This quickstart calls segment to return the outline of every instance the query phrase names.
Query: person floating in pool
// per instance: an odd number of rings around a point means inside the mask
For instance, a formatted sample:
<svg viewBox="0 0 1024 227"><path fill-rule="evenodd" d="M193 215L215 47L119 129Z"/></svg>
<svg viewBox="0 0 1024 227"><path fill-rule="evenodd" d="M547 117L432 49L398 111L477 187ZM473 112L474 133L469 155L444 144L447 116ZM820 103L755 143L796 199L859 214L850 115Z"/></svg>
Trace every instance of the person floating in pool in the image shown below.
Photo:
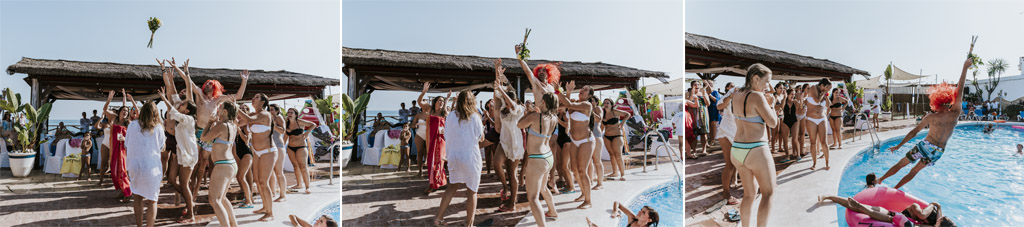
<svg viewBox="0 0 1024 227"><path fill-rule="evenodd" d="M987 124L983 130L983 133L988 134L992 134L990 133L994 132L995 128L994 124Z"/></svg>
<svg viewBox="0 0 1024 227"><path fill-rule="evenodd" d="M956 86L945 83L933 86L929 90L930 107L935 113L927 115L914 129L910 131L900 143L888 149L893 153L914 137L925 127L930 128L925 139L919 142L897 163L888 170L877 182L882 182L910 163L917 162L908 174L902 178L895 188L900 188L914 178L919 171L925 167L934 165L942 156L948 141L952 135L957 124L959 115L963 112L961 105L957 105L963 100L963 89L968 68L972 66L973 59L969 56L963 66L962 73Z"/></svg>
<svg viewBox="0 0 1024 227"><path fill-rule="evenodd" d="M888 210L880 206L874 206L862 204L853 198L844 198L836 196L818 196L818 203L824 203L828 200L856 212L868 215L871 219L884 222L891 223L896 226L901 226L905 227L914 226L957 226L952 220L942 215L941 206L937 203L932 203L922 209L917 203L911 205L900 212L896 212Z"/></svg>
<svg viewBox="0 0 1024 227"><path fill-rule="evenodd" d="M1020 155L1024 154L1024 144L1017 144L1017 154Z"/></svg>

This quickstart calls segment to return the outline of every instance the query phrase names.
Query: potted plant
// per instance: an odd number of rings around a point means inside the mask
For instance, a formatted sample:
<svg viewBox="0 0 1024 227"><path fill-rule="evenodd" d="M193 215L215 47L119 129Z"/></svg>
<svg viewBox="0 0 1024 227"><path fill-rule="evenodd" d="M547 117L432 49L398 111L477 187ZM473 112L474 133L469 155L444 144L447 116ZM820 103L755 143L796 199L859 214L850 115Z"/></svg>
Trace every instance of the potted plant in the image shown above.
<svg viewBox="0 0 1024 227"><path fill-rule="evenodd" d="M341 107L342 125L340 131L343 139L342 144L341 162L343 168L351 158L355 152L355 143L358 135L365 133L365 131L360 131L356 123L357 115L364 112L369 102L370 97L370 93L365 93L354 100L346 94L342 94Z"/></svg>
<svg viewBox="0 0 1024 227"><path fill-rule="evenodd" d="M36 148L41 143L45 143L46 141L39 141L39 135L45 131L44 124L48 118L52 103L45 103L38 109L28 104L22 104L20 94L14 94L8 87L4 92L6 99L0 101L0 108L8 112L15 113L20 113L25 119L25 123L15 122L13 126L15 133L12 137L16 137L16 141L12 141L13 149L9 154L10 161L12 172L15 177L27 177L31 171L37 152Z"/></svg>

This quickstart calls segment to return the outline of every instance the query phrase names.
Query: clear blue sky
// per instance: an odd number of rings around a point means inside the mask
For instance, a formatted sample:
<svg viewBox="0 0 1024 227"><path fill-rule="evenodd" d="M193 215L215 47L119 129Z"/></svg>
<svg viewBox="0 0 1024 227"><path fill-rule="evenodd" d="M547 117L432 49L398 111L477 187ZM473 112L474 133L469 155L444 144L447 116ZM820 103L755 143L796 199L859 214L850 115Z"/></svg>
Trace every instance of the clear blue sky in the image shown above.
<svg viewBox="0 0 1024 227"><path fill-rule="evenodd" d="M430 2L412 1L344 1L342 8L342 44L347 47L424 52L492 57L514 57L513 46L521 41L525 27L533 29L528 42L532 58L567 61L602 62L648 70L665 72L675 79L683 76L683 1L668 1L434 1ZM374 91L368 110L397 110L400 102L410 102L418 92ZM491 99L491 93L485 92L477 97L482 100ZM644 80L643 84L654 84L657 80ZM342 83L346 84L347 77L343 76Z"/></svg>
<svg viewBox="0 0 1024 227"><path fill-rule="evenodd" d="M716 38L830 60L870 72L872 77L881 75L889 61L910 73L937 74L939 80L955 81L958 77L969 47L971 34L980 36L974 50L982 59L1004 58L1010 66L1002 76L1019 75L1018 67L1019 59L1024 52L1024 1L770 1L730 1L688 0L686 4L686 32L712 36ZM720 81L743 82L737 76ZM987 78L982 70L978 79ZM716 87L722 88L725 83L719 82ZM854 80L862 80L863 76L855 76ZM686 78L697 78L692 73ZM935 82L933 78L925 82Z"/></svg>
<svg viewBox="0 0 1024 227"><path fill-rule="evenodd" d="M0 65L4 69L24 57L48 59L60 59L138 64L156 64L154 58L177 58L180 64L186 58L191 58L190 66L219 68L284 70L338 79L340 72L340 17L338 1L80 1L5 1L0 2ZM50 119L79 119L82 111L102 108L103 103L96 101L64 101L56 101ZM26 74L0 75L1 87L10 87L27 101L31 89L23 80ZM163 20L163 26L157 31L152 49L145 48L151 34L146 23L150 16ZM331 87L334 93L340 92L340 87ZM288 104L299 104L294 100Z"/></svg>

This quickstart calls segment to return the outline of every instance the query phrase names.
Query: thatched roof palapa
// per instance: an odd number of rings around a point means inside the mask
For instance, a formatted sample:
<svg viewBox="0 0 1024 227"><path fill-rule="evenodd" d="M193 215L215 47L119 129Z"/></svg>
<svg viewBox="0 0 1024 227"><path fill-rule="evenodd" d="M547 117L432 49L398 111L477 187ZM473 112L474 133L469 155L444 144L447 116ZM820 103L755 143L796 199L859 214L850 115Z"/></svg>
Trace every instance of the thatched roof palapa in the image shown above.
<svg viewBox="0 0 1024 227"><path fill-rule="evenodd" d="M729 69L738 69L742 71L752 63L761 63L771 68L776 75L788 76L794 80L813 80L824 77L833 80L850 80L853 74L870 75L867 71L854 68L825 59L819 59L808 56L795 54L783 51L768 49L752 45L723 40L708 36L686 33L685 45L687 62L686 67L688 72L693 72L702 69L721 69L718 73L741 76L736 70L725 70Z"/></svg>
<svg viewBox="0 0 1024 227"><path fill-rule="evenodd" d="M156 65L143 65L101 62L23 58L18 63L8 66L7 73L11 75L18 73L29 74L25 79L30 85L32 79L37 79L42 86L55 88L50 95L60 99L80 99L105 100L106 96L102 90L119 90L123 88L133 91L134 95L151 95L163 84L160 67ZM277 99L301 97L320 94L325 86L336 86L340 84L339 80L292 72L282 71L251 70L246 92L248 97L256 93L262 92ZM240 74L242 70L189 67L189 72L195 82L200 83L207 80L219 80L230 93L239 88L241 81ZM183 86L184 81L176 76L177 86Z"/></svg>
<svg viewBox="0 0 1024 227"><path fill-rule="evenodd" d="M350 69L355 69L359 77L368 77L367 86L381 90L413 90L428 81L440 84L440 88L462 86L492 82L494 77L494 57L486 57L463 55L454 55L433 53L353 48L343 47L342 58L346 69L344 73L348 74ZM618 88L633 85L642 77L667 78L666 73L644 70L599 62L593 63L574 61L528 60L530 66L546 63L561 62L560 69L562 81L576 80L580 85L605 85L604 88ZM501 58L506 69L505 74L513 81L513 77L525 75L520 68L517 58Z"/></svg>

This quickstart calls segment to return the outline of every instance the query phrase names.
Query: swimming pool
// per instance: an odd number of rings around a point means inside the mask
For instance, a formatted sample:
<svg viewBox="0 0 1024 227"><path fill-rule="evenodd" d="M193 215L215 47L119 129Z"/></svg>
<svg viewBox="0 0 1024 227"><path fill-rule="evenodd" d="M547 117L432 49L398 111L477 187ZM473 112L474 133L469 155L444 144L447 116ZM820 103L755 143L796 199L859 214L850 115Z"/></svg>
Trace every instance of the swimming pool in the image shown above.
<svg viewBox="0 0 1024 227"><path fill-rule="evenodd" d="M327 215L340 224L341 219L340 210L340 200L335 200L335 201L327 203L323 205L317 209L309 216L305 220L311 224L315 222L317 218L323 215Z"/></svg>
<svg viewBox="0 0 1024 227"><path fill-rule="evenodd" d="M1000 124L995 132L989 135L982 133L983 123L962 123L956 127L952 137L948 143L946 151L937 163L920 171L913 180L902 187L904 191L928 202L937 202L941 204L943 214L951 218L960 226L1014 226L1024 222L1024 157L1015 154L1017 143L1024 143L1024 130L1011 128L1011 125L1024 125L1024 124ZM843 173L837 194L841 197L851 197L865 187L865 176L869 173L875 173L879 178L893 165L899 161L916 143L924 138L928 131L924 130L893 154L885 150L901 142L904 135L888 139L881 144L881 153L868 148L861 151L851 159ZM907 174L914 164L910 164L881 184L885 186L894 186ZM848 226L845 221L845 208L837 206L839 226Z"/></svg>
<svg viewBox="0 0 1024 227"><path fill-rule="evenodd" d="M668 181L649 188L640 193L628 201L626 205L634 214L646 205L652 208L659 213L659 226L683 226L684 209L683 208L684 202L680 186L680 182L675 178ZM623 213L618 222L618 226L626 226L629 221Z"/></svg>

